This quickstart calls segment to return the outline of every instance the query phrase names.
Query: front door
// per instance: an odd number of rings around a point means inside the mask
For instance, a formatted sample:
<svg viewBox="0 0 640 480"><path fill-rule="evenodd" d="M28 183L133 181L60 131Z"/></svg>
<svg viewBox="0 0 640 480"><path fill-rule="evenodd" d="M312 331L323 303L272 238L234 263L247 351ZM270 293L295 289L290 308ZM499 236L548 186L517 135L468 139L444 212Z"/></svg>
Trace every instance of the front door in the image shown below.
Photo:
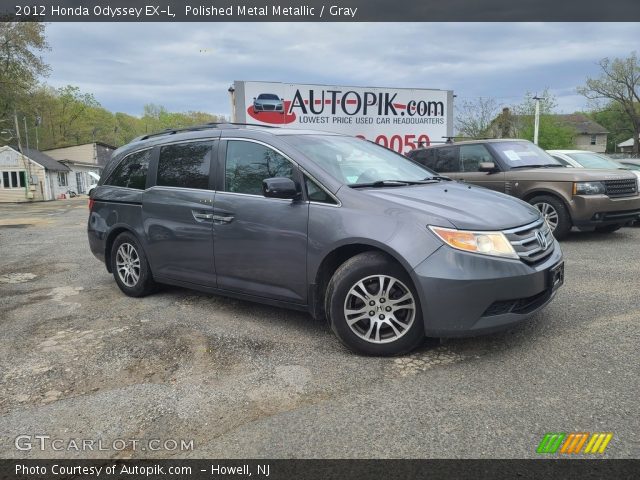
<svg viewBox="0 0 640 480"><path fill-rule="evenodd" d="M199 141L172 144L160 147L155 185L145 191L143 198L143 221L148 255L154 275L172 280L210 287L216 287L216 276L213 255L213 205L215 193L212 188L213 182L212 174L210 174L213 152L217 144L211 141Z"/></svg>
<svg viewBox="0 0 640 480"><path fill-rule="evenodd" d="M499 166L485 146L480 144L459 145L459 156L460 172L454 177L458 180L485 187L496 191L505 192L505 174L501 171L489 172L479 171L479 167L480 163L494 162L497 169Z"/></svg>
<svg viewBox="0 0 640 480"><path fill-rule="evenodd" d="M262 182L265 178L287 177L299 182L299 173L295 165L283 155L265 144L246 140L229 140L221 145L221 155L224 165L224 189L216 194L214 210L214 249L218 288L227 290L302 304L307 303L306 259L309 206L307 202L263 197Z"/></svg>

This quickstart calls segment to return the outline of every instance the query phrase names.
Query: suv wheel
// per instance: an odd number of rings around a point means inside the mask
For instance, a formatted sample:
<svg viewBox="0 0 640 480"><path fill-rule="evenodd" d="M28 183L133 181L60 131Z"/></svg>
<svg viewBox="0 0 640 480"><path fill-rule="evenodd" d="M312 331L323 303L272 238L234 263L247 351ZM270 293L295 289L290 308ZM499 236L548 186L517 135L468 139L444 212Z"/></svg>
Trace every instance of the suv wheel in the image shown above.
<svg viewBox="0 0 640 480"><path fill-rule="evenodd" d="M572 225L570 216L562 201L554 197L546 195L542 195L533 198L529 200L529 203L537 208L545 218L551 229L553 234L556 239L562 239L566 237L571 229Z"/></svg>
<svg viewBox="0 0 640 480"><path fill-rule="evenodd" d="M622 225L617 224L613 224L611 225L602 226L594 228L596 229L594 230L599 233L612 233L622 228Z"/></svg>
<svg viewBox="0 0 640 480"><path fill-rule="evenodd" d="M129 296L136 297L142 297L152 292L156 286L152 276L150 268L145 255L136 238L131 233L122 233L117 237L112 246L111 253L111 264L112 270L115 280L122 292Z"/></svg>
<svg viewBox="0 0 640 480"><path fill-rule="evenodd" d="M338 268L331 279L327 288L325 308L329 315L331 327L342 343L355 352L368 355L390 356L406 353L417 347L424 339L424 328L418 296L407 273L398 264L380 252L365 252L351 258Z"/></svg>

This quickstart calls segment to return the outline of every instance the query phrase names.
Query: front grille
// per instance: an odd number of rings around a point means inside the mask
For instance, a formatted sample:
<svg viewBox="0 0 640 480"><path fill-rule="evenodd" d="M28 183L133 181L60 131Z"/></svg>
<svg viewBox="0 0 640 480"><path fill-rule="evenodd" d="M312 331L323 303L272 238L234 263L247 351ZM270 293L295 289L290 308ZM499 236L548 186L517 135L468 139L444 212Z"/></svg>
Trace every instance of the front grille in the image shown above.
<svg viewBox="0 0 640 480"><path fill-rule="evenodd" d="M529 264L534 264L541 261L551 254L553 250L554 239L553 235L546 222L542 218L534 223L513 229L507 230L503 232L521 259Z"/></svg>
<svg viewBox="0 0 640 480"><path fill-rule="evenodd" d="M624 197L633 196L637 194L637 181L634 177L634 179L606 180L603 183L606 189L606 195L612 198Z"/></svg>

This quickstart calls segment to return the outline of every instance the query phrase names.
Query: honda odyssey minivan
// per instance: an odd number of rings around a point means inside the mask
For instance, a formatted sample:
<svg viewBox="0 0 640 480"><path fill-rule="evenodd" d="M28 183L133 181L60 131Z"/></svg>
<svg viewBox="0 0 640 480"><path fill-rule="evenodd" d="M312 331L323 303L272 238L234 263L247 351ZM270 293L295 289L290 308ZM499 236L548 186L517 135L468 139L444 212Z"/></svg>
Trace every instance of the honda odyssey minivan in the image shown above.
<svg viewBox="0 0 640 480"><path fill-rule="evenodd" d="M443 337L467 336L498 330L525 320L549 303L564 280L563 257L559 246L539 211L521 200L486 189L451 181L396 153L365 140L323 132L223 124L213 124L140 137L115 152L91 198L88 237L92 253L104 263L125 295L140 297L151 293L159 282L308 312L316 318L326 318L339 339L355 352L372 355L398 355L414 349L426 336Z"/></svg>

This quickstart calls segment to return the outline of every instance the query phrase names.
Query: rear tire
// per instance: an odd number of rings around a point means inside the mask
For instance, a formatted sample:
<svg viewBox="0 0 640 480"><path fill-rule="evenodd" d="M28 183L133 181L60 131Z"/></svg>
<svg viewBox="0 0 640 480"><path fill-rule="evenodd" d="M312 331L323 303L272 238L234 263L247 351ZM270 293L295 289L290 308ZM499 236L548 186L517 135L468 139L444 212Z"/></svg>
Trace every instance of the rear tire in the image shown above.
<svg viewBox="0 0 640 480"><path fill-rule="evenodd" d="M379 252L364 252L349 259L338 268L328 284L325 300L325 309L328 315L332 329L342 343L354 352L366 355L383 356L401 355L414 349L424 341L425 335L421 309L418 295L409 276L403 268L386 255Z"/></svg>
<svg viewBox="0 0 640 480"><path fill-rule="evenodd" d="M554 237L559 240L566 238L572 226L571 218L563 202L557 198L549 195L540 195L529 200L530 204L537 208L547 221L552 230Z"/></svg>
<svg viewBox="0 0 640 480"><path fill-rule="evenodd" d="M135 236L128 232L124 232L117 236L112 246L110 259L111 261L111 268L116 282L121 291L127 295L133 297L143 297L153 292L157 286L153 279L149 265L143 250Z"/></svg>
<svg viewBox="0 0 640 480"><path fill-rule="evenodd" d="M612 233L622 228L622 225L617 224L613 224L611 225L602 226L594 228L596 229L594 230L599 233Z"/></svg>

